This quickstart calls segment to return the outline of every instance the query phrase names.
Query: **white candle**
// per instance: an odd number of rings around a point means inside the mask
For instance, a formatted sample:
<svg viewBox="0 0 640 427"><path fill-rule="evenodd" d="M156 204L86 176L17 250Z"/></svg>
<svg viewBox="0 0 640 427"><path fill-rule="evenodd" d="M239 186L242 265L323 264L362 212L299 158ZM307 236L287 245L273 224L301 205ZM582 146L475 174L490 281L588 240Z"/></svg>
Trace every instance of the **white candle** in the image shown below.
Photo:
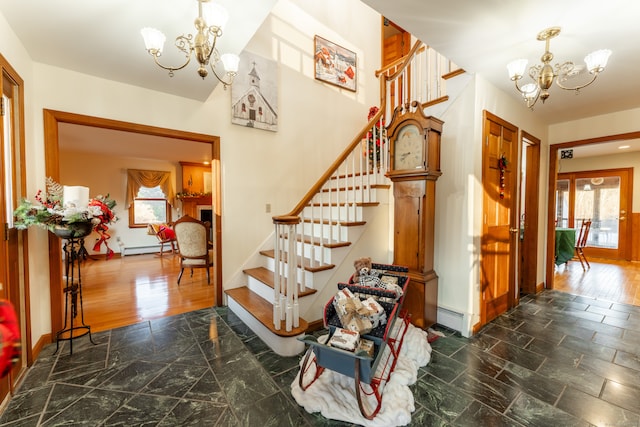
<svg viewBox="0 0 640 427"><path fill-rule="evenodd" d="M79 209L86 209L88 205L89 199L89 188L82 186L63 186L63 206L67 207L72 205Z"/></svg>

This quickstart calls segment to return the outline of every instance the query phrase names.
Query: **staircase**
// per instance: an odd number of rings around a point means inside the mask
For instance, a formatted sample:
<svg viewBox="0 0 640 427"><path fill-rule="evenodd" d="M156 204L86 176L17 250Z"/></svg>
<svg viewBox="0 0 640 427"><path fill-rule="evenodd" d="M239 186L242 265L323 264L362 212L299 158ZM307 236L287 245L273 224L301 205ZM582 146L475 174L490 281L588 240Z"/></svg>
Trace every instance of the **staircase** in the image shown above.
<svg viewBox="0 0 640 427"><path fill-rule="evenodd" d="M313 319L315 326L320 326L324 306L329 298L322 290L335 290L336 280L331 280L336 269L349 259L350 247L367 232L368 220L376 213L375 209L387 209L390 181L384 175L388 169L389 155L383 117L391 117L394 110L416 100L425 108L447 102L446 80L464 72L434 51L418 41L407 56L393 63L376 73L381 86L381 109L370 111L370 120L291 212L284 215L273 217L275 226L273 247L260 251L261 265L244 269L248 285L225 291L228 307L279 355L290 356L298 354L304 350L304 343L298 340L310 326L308 322L300 316L301 312Z"/></svg>

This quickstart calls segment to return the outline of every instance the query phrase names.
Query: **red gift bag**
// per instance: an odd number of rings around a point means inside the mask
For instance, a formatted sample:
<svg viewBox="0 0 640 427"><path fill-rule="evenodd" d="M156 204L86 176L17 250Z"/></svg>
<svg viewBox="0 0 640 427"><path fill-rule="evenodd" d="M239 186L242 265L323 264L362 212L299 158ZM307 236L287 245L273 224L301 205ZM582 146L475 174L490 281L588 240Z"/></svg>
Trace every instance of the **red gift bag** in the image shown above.
<svg viewBox="0 0 640 427"><path fill-rule="evenodd" d="M11 302L7 300L0 300L0 377L6 376L14 365L19 361L21 353L21 349L20 330L15 310Z"/></svg>

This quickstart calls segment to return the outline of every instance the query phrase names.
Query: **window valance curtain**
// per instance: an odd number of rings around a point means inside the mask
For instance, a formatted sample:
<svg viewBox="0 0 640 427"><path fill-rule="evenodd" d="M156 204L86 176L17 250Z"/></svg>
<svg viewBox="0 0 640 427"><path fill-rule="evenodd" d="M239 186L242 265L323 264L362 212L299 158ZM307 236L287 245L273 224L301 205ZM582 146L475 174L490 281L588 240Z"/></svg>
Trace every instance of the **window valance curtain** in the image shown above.
<svg viewBox="0 0 640 427"><path fill-rule="evenodd" d="M171 180L171 176L170 172L164 171L127 169L127 207L130 207L132 202L136 198L141 186L152 188L158 186L159 186L167 198L170 205L174 205L175 193Z"/></svg>

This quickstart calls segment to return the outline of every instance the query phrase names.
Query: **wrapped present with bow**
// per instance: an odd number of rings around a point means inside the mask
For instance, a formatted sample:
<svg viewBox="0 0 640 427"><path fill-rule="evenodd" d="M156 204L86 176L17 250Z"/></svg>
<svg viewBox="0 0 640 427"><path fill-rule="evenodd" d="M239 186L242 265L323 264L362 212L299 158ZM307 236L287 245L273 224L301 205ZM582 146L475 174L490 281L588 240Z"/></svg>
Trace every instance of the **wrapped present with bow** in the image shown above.
<svg viewBox="0 0 640 427"><path fill-rule="evenodd" d="M342 326L345 329L354 331L360 334L368 334L373 328L387 323L386 313L384 309L374 298L370 297L363 301L352 293L348 288L344 288L337 293L333 300L333 304Z"/></svg>
<svg viewBox="0 0 640 427"><path fill-rule="evenodd" d="M369 297L362 302L364 309L359 312L364 316L367 316L368 320L372 323L372 327L375 328L381 325L385 325L387 322L387 317L386 312L382 306L372 297Z"/></svg>

